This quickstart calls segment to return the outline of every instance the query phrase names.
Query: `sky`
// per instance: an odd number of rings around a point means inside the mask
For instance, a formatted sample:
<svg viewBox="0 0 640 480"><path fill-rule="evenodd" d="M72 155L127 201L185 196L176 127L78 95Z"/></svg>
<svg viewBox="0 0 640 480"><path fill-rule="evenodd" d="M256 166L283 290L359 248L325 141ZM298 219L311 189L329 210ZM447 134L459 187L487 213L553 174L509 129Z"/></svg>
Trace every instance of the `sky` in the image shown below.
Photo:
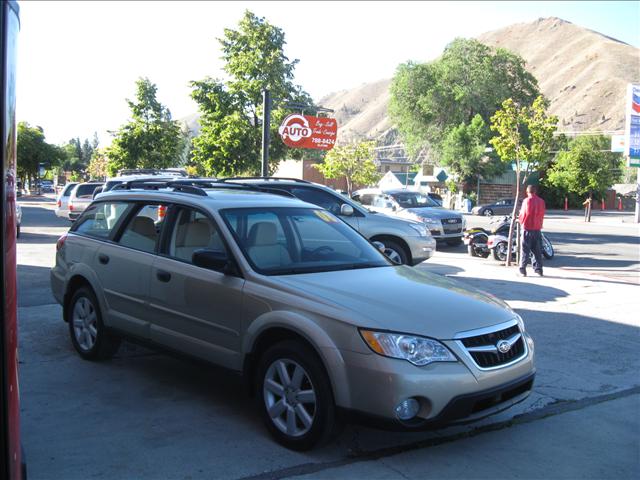
<svg viewBox="0 0 640 480"><path fill-rule="evenodd" d="M74 137L91 138L97 131L102 147L110 144L112 136L107 132L116 130L130 118L126 100L134 97L136 78L147 77L158 86L158 99L171 110L174 119L179 119L197 112L197 105L191 100L189 82L209 76L216 78L223 76L218 39L222 37L225 28L235 28L246 8L285 31L285 54L291 59L299 59L294 78L317 102L326 94L393 76L398 65L409 60L422 62L436 59L455 37L471 37L515 23L533 21L541 17L555 16L636 46L640 47L640 2L326 2L153 2L52 2L20 1L21 30L18 41L18 76L17 109L18 120L43 127L47 142L61 144Z"/></svg>

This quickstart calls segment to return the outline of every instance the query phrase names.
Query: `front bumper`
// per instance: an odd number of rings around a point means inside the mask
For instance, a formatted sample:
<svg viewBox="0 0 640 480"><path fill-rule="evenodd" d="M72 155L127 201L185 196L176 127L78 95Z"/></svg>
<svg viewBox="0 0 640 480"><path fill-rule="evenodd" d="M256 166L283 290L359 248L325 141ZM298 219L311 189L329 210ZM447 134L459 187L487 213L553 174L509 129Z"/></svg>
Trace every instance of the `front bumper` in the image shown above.
<svg viewBox="0 0 640 480"><path fill-rule="evenodd" d="M338 405L352 417L376 419L398 429L422 429L449 423L462 423L471 422L506 409L523 400L529 395L535 372L533 347L531 343L524 356L513 364L493 369L481 369L465 356L455 341L443 342L458 358L458 362L437 362L422 367L418 367L404 360L393 359L374 354L365 354L347 351L341 352L346 365L349 389L349 404ZM414 397L421 404L417 416L409 421L399 421L395 415L395 408L401 401ZM526 333L527 342L533 342Z"/></svg>
<svg viewBox="0 0 640 480"><path fill-rule="evenodd" d="M404 238L409 248L411 255L412 265L416 265L419 263L428 259L434 255L436 251L436 240L430 236L425 237L421 236L409 236Z"/></svg>

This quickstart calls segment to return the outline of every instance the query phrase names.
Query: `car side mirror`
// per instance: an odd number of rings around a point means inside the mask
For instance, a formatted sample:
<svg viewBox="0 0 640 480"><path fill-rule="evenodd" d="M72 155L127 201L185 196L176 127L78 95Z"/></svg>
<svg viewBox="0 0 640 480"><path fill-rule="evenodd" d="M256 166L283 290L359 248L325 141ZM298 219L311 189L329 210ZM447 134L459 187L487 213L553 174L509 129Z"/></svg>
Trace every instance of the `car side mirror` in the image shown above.
<svg viewBox="0 0 640 480"><path fill-rule="evenodd" d="M354 214L354 210L352 206L346 203L341 205L340 210L340 215L345 216L351 216Z"/></svg>
<svg viewBox="0 0 640 480"><path fill-rule="evenodd" d="M227 253L209 249L199 249L194 252L192 256L192 263L197 266L203 268L218 271L226 274L230 272L230 263Z"/></svg>
<svg viewBox="0 0 640 480"><path fill-rule="evenodd" d="M371 242L380 252L384 254L386 249L386 247L382 242L378 241L375 241Z"/></svg>

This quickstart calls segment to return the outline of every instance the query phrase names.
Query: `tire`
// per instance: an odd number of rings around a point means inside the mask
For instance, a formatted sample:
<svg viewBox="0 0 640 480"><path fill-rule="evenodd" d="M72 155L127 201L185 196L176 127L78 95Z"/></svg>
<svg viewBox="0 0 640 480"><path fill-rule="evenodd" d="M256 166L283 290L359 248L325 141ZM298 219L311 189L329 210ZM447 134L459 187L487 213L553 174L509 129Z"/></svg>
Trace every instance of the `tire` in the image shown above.
<svg viewBox="0 0 640 480"><path fill-rule="evenodd" d="M476 252L476 250L473 244L473 241L471 241L467 247L468 254L473 257L479 256L478 255Z"/></svg>
<svg viewBox="0 0 640 480"><path fill-rule="evenodd" d="M493 216L493 210L491 209L486 209L483 211L483 215L486 216Z"/></svg>
<svg viewBox="0 0 640 480"><path fill-rule="evenodd" d="M460 237L456 237L458 238L452 238L446 239L446 244L450 246L457 246L461 244L462 242L462 238Z"/></svg>
<svg viewBox="0 0 640 480"><path fill-rule="evenodd" d="M330 381L320 359L312 349L298 340L285 340L269 348L260 358L256 376L256 387L258 407L266 427L277 442L290 449L298 451L308 450L329 440L336 429L336 410ZM305 392L305 401L300 401L301 392ZM284 368L287 378L283 379L282 374Z"/></svg>
<svg viewBox="0 0 640 480"><path fill-rule="evenodd" d="M479 257L484 258L486 259L490 254L489 250L478 253L478 255Z"/></svg>
<svg viewBox="0 0 640 480"><path fill-rule="evenodd" d="M382 242L385 246L385 255L390 259L396 263L405 265L409 265L409 259L407 254L404 248L396 242L387 240Z"/></svg>
<svg viewBox="0 0 640 480"><path fill-rule="evenodd" d="M109 332L104 325L98 302L94 293L89 287L83 286L74 292L67 306L67 315L71 340L74 347L80 356L87 360L101 360L110 358L116 353L120 345L120 339Z"/></svg>
<svg viewBox="0 0 640 480"><path fill-rule="evenodd" d="M506 261L507 259L507 242L502 241L497 244L496 244L494 248L492 250L494 259L498 261Z"/></svg>
<svg viewBox="0 0 640 480"><path fill-rule="evenodd" d="M543 235L542 236L542 253L545 258L549 260L553 258L555 253L554 250L553 246L549 240Z"/></svg>

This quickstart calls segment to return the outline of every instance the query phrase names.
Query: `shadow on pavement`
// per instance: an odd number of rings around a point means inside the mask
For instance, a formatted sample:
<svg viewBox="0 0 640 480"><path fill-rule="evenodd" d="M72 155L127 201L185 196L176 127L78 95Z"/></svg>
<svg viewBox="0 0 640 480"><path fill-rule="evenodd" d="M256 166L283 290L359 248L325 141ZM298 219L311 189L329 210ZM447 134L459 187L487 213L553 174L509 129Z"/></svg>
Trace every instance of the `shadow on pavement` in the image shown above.
<svg viewBox="0 0 640 480"><path fill-rule="evenodd" d="M38 266L34 266L17 264L18 293L18 307L29 307L41 305L54 304L56 301L51 292L49 276L50 268Z"/></svg>
<svg viewBox="0 0 640 480"><path fill-rule="evenodd" d="M569 295L566 291L553 287L538 284L526 281L489 279L464 276L450 276L461 282L490 293L504 300L513 301L547 302L566 297Z"/></svg>
<svg viewBox="0 0 640 480"><path fill-rule="evenodd" d="M22 230L20 235L17 239L17 243L22 244L55 244L60 237L60 235L55 235L45 234L26 232Z"/></svg>
<svg viewBox="0 0 640 480"><path fill-rule="evenodd" d="M73 224L67 219L61 218L56 216L53 210L38 206L33 206L26 204L20 204L23 208L22 226L27 227L36 226L41 228L54 227L64 227L68 228Z"/></svg>

